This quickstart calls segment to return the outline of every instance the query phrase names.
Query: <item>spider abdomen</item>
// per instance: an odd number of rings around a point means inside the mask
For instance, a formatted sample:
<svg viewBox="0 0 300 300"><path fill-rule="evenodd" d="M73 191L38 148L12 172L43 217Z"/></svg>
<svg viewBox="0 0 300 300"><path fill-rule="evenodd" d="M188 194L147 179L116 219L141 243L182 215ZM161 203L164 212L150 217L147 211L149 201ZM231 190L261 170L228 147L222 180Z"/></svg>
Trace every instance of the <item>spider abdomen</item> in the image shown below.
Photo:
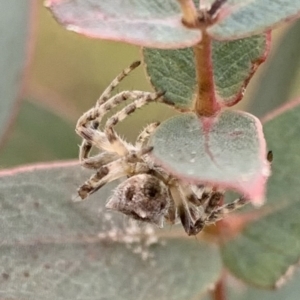
<svg viewBox="0 0 300 300"><path fill-rule="evenodd" d="M160 180L153 175L145 174L139 174L129 178L118 186L114 192L113 196L109 200L106 207L123 213L137 220L155 224L162 227L163 225L164 218L168 212L171 201L167 186Z"/></svg>

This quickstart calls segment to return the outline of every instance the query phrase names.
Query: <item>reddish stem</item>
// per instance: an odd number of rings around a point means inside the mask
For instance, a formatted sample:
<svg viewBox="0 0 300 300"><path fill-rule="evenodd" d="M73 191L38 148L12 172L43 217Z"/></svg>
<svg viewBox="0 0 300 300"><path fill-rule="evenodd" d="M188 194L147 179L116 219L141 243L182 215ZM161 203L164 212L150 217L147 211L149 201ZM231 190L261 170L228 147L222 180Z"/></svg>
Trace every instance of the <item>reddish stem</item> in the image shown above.
<svg viewBox="0 0 300 300"><path fill-rule="evenodd" d="M190 28L194 28L198 22L198 15L197 10L193 1L191 0L178 0L179 3L181 7L182 15L182 23L186 26Z"/></svg>
<svg viewBox="0 0 300 300"><path fill-rule="evenodd" d="M211 293L211 299L214 300L225 300L227 299L226 294L226 286L225 282L226 276L225 278L225 273L224 271L221 277L217 283L214 289Z"/></svg>
<svg viewBox="0 0 300 300"><path fill-rule="evenodd" d="M193 47L194 51L195 58L196 64L197 84L197 92L194 104L194 111L200 116L205 116L209 117L215 114L220 110L220 106L216 99L214 82L213 75L212 52L212 40L203 29L203 36L201 42Z"/></svg>

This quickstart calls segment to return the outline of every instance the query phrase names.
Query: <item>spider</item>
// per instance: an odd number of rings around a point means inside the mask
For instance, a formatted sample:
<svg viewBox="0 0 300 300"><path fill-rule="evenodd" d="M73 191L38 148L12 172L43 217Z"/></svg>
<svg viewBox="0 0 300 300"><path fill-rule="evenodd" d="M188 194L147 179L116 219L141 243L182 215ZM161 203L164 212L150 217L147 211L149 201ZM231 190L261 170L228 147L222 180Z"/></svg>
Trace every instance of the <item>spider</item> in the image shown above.
<svg viewBox="0 0 300 300"><path fill-rule="evenodd" d="M179 218L187 235L196 235L208 224L214 223L222 218L227 214L245 205L248 201L244 196L230 203L222 205L224 195L224 191L211 187L186 183L168 173L161 167L155 164L149 155L153 148L147 145L148 139L160 123L152 123L145 127L138 137L134 145L125 141L115 132L114 127L117 123L123 120L137 109L151 102L168 102L163 98L164 92L123 91L111 97L112 90L133 70L141 64L138 60L121 72L104 91L94 106L80 117L76 126L76 133L83 138L79 153L79 159L83 167L96 170L95 174L90 177L83 185L79 187L77 200L82 201L108 183L122 177L128 177L113 192L112 197L108 200L106 207L123 213L137 220L154 224L163 227L164 221L173 225ZM134 100L107 120L103 130L99 129L100 121L106 113L127 99ZM102 151L98 154L90 157L90 152L93 146Z"/></svg>

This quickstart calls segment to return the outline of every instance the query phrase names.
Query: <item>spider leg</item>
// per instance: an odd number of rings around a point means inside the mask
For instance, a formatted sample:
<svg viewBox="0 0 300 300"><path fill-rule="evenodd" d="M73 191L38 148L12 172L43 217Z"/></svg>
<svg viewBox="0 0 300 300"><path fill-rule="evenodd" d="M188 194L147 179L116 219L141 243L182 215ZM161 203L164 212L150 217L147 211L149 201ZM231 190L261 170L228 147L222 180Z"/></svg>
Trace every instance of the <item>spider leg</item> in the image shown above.
<svg viewBox="0 0 300 300"><path fill-rule="evenodd" d="M117 179L123 176L135 174L140 173L145 173L149 170L148 165L144 163L138 162L141 156L149 152L153 149L151 147L147 147L136 151L130 152L129 154L100 167L98 171L87 180L77 191L79 196L83 201L88 195L92 194L98 190L107 183Z"/></svg>
<svg viewBox="0 0 300 300"><path fill-rule="evenodd" d="M248 201L245 197L241 197L230 203L225 204L216 208L213 210L211 210L211 213L207 215L207 212L203 215L207 217L202 217L197 220L194 224L192 229L191 230L191 235L195 235L202 231L202 230L205 226L206 225L212 224L224 218L225 215L230 213L242 207L249 202Z"/></svg>
<svg viewBox="0 0 300 300"><path fill-rule="evenodd" d="M106 138L104 133L98 130L99 125L104 115L110 110L122 102L128 99L138 99L142 97L146 94L152 94L147 92L137 91L124 91L111 98L105 103L102 105L93 107L81 116L78 121L76 127L76 133L84 139L84 140L80 148L80 159L87 158L89 154L93 144L98 148L113 152L114 150ZM126 151L126 147L124 144L122 147L122 153L119 154L123 155ZM97 136L97 143L93 142L93 135ZM87 125L91 123L91 127Z"/></svg>
<svg viewBox="0 0 300 300"><path fill-rule="evenodd" d="M79 197L83 200L89 196L91 194L97 191L98 190L107 183L117 179L128 174L122 158L121 158L117 160L107 164L103 166L93 175L77 190Z"/></svg>
<svg viewBox="0 0 300 300"><path fill-rule="evenodd" d="M139 135L137 138L135 146L136 148L140 148L146 145L147 142L152 133L153 133L160 124L159 122L154 122L156 123L152 123L146 126L143 130Z"/></svg>
<svg viewBox="0 0 300 300"><path fill-rule="evenodd" d="M129 104L120 111L107 120L104 130L106 136L108 140L111 144L114 151L118 153L119 155L123 155L127 153L128 149L121 138L117 135L113 127L118 123L134 112L138 108L140 108L150 102L158 101L158 100L164 93L158 92L160 93L149 93L145 93L139 98Z"/></svg>
<svg viewBox="0 0 300 300"><path fill-rule="evenodd" d="M85 139L83 139L82 144L80 146L79 154L79 158L80 162L82 162L89 157L89 154L92 148L92 143ZM95 121L94 121L91 126L92 129L97 130L98 126L99 126L99 122Z"/></svg>
<svg viewBox="0 0 300 300"><path fill-rule="evenodd" d="M210 195L209 199L205 208L205 215L209 215L218 207L219 207L222 202L224 198L224 192L218 191L212 191L211 195Z"/></svg>
<svg viewBox="0 0 300 300"><path fill-rule="evenodd" d="M225 204L221 206L216 209L206 218L205 223L208 224L214 223L224 218L225 215L230 213L238 209L239 209L248 203L250 202L243 196L239 198L230 203Z"/></svg>
<svg viewBox="0 0 300 300"><path fill-rule="evenodd" d="M177 208L177 212L181 222L184 229L188 235L192 235L193 233L193 228L195 215L194 214L195 210L191 209L191 208L188 203L188 199L190 196L190 191L187 186L182 183L177 182L175 186L170 188L170 192L173 200L174 200L175 205Z"/></svg>
<svg viewBox="0 0 300 300"><path fill-rule="evenodd" d="M203 185L189 185L189 192L187 195L187 200L191 203L196 206L205 206L209 200L211 196L212 191L211 188L209 188Z"/></svg>
<svg viewBox="0 0 300 300"><path fill-rule="evenodd" d="M111 96L111 93L117 86L127 75L141 64L141 62L139 61L134 61L130 66L126 68L116 77L113 80L109 85L103 92L97 101L97 105L99 106L106 102Z"/></svg>
<svg viewBox="0 0 300 300"><path fill-rule="evenodd" d="M133 70L139 66L141 62L139 61L134 61L129 67L125 69L115 78L113 80L109 85L103 92L97 101L95 106L98 107L105 103L110 97L111 93L120 82ZM80 161L88 157L92 147L92 144L89 142L84 140L81 145L80 149L80 153L79 157ZM98 121L93 121L93 122L91 126L93 129L98 129L100 122Z"/></svg>
<svg viewBox="0 0 300 300"><path fill-rule="evenodd" d="M211 193L207 193L209 200L200 200L200 205L205 205L205 201L207 203L205 207L204 214L197 219L186 231L188 235L195 235L202 231L205 225L212 224L224 218L224 216L240 208L249 203L249 200L243 196L237 199L230 203L225 204L220 206L220 202L221 203L224 196L224 191L212 191ZM273 154L270 150L267 155L267 159L271 165L273 159ZM199 198L195 203L195 197L189 197L188 201L197 205L197 201L199 201ZM197 186L191 185L192 190L197 190ZM198 191L194 191L196 195ZM205 192L203 194L205 199Z"/></svg>
<svg viewBox="0 0 300 300"><path fill-rule="evenodd" d="M120 103L130 98L136 99L141 97L148 92L136 91L124 91L118 94L111 98L111 93L120 82L133 70L140 65L140 61L136 61L127 68L122 71L110 84L104 91L99 98L96 103L95 107L94 107L81 116L77 123L76 127L85 126L89 122L94 121L93 128L97 129L104 114L111 109Z"/></svg>
<svg viewBox="0 0 300 300"><path fill-rule="evenodd" d="M139 91L124 91L115 95L101 105L97 105L97 104L82 115L79 119L77 123L76 128L82 127L82 126L86 127L88 123L93 122L98 122L98 125L97 123L92 126L93 127L97 129L104 115L113 108L115 107L124 101L128 100L129 99L135 100L140 98L144 96L145 95L150 95L154 93Z"/></svg>
<svg viewBox="0 0 300 300"><path fill-rule="evenodd" d="M230 203L225 204L214 209L210 209L205 213L209 213L205 221L206 224L209 224L214 223L224 218L225 215L230 213L236 210L241 208L245 205L249 203L249 200L245 197L243 196L235 200ZM268 151L267 155L267 159L270 164L272 164L273 159L273 155L272 151ZM217 200L216 202L216 203L218 207ZM217 197L218 199L218 194Z"/></svg>
<svg viewBox="0 0 300 300"><path fill-rule="evenodd" d="M207 217L205 210L204 211L205 206L208 206L208 203L211 199L211 189L204 186L197 186L189 184L190 185L185 185L181 183L180 186L182 196L185 200L182 205L178 207L178 214L180 218L182 224L185 230L188 235L195 235L203 229L205 224L201 221Z"/></svg>
<svg viewBox="0 0 300 300"><path fill-rule="evenodd" d="M207 219L216 209L219 205L223 197L223 193L218 191L208 193L210 192L203 192L202 197L200 198L195 197L195 194L190 194L186 196L189 202L194 204L194 205L198 206L198 209L193 207L193 206L189 208L189 216L186 210L181 209L180 213L182 214L181 218L183 226L188 235L195 235L202 231L204 227L207 223ZM203 208L203 211L198 211ZM200 201L200 206L199 204ZM205 206L206 203L206 208Z"/></svg>
<svg viewBox="0 0 300 300"><path fill-rule="evenodd" d="M86 158L81 160L81 166L82 166L89 169L98 169L107 164L118 159L119 157L116 153L108 152L104 151L106 152L102 152L95 156Z"/></svg>
<svg viewBox="0 0 300 300"><path fill-rule="evenodd" d="M177 215L177 213L174 201L172 197L170 197L171 200L169 208L166 215L165 214L165 219L167 223L172 225L175 224L176 219Z"/></svg>
<svg viewBox="0 0 300 300"><path fill-rule="evenodd" d="M110 152L115 152L112 149L111 145L108 140L104 133L98 130L96 130L90 127L79 127L81 128L76 128L76 132L84 139L80 147L79 154L79 158L81 162L89 157L89 154L93 145L99 149L104 150Z"/></svg>

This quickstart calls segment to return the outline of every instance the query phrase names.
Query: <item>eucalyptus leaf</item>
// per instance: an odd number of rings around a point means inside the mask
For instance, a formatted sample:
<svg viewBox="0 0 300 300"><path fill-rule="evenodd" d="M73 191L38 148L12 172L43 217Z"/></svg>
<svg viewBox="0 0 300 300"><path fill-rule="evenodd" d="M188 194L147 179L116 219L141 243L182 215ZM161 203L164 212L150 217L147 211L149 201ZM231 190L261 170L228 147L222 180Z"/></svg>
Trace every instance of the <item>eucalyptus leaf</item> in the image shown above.
<svg viewBox="0 0 300 300"><path fill-rule="evenodd" d="M258 85L251 95L249 101L249 106L247 110L259 117L262 117L273 109L275 109L284 103L289 101L294 86L297 84L296 79L297 74L300 67L300 59L299 55L300 51L300 21L298 21L290 28L289 28L278 42L275 51L266 63L267 65L259 80Z"/></svg>
<svg viewBox="0 0 300 300"><path fill-rule="evenodd" d="M146 48L143 48L143 59L145 64L148 77L155 90L166 92L164 96L167 100L172 101L177 109L187 110L191 109L196 85L196 78L194 57L192 48L188 48L175 50L162 50Z"/></svg>
<svg viewBox="0 0 300 300"><path fill-rule="evenodd" d="M22 77L21 75L26 63L26 51L28 42L31 1L9 0L11 1L5 1L1 4L0 17L0 24L1 32L0 47L1 51L0 60L0 68L1 72L0 81L0 138L3 136L12 117L16 108L16 103L21 86Z"/></svg>
<svg viewBox="0 0 300 300"><path fill-rule="evenodd" d="M49 0L45 3L51 10L58 21L68 29L95 38L123 41L148 47L163 48L181 48L191 46L201 41L201 31L184 27L181 22L182 15L178 1L173 0L157 1L138 0L130 1L124 1L120 0L112 2L101 0L92 0L88 1L82 0ZM230 40L242 38L262 33L274 27L283 21L298 17L300 13L300 5L297 1L289 0L270 0L262 1L258 0L246 1L228 0L221 9L219 21L208 29L208 33L214 38L220 40ZM194 1L198 9L198 1Z"/></svg>
<svg viewBox="0 0 300 300"><path fill-rule="evenodd" d="M294 300L298 299L300 290L299 287L300 274L298 270L293 270L297 273L291 278L286 278L286 281L283 287L278 288L280 289L270 291L256 288L251 286L241 286L233 282L228 288L228 298L231 300L253 300L257 299L270 300Z"/></svg>
<svg viewBox="0 0 300 300"><path fill-rule="evenodd" d="M80 141L75 133L74 129L75 125L70 124L52 112L40 106L27 101L23 101L15 126L5 146L0 152L0 167L6 167L33 162L72 158L76 158L78 155L78 145Z"/></svg>
<svg viewBox="0 0 300 300"><path fill-rule="evenodd" d="M300 290L299 288L300 272L296 269L290 271L289 277L288 275L283 282L283 286L281 286L277 289L273 290L267 290L247 285L247 286L241 282L234 279L229 276L224 276L224 285L227 299L234 300L254 300L258 299L265 300L294 300L298 299ZM208 294L201 298L201 300L211 300L211 298Z"/></svg>
<svg viewBox="0 0 300 300"><path fill-rule="evenodd" d="M77 300L88 299L92 300L111 299L117 300L148 299L169 299L182 300L191 299L204 291L219 278L221 270L221 262L217 247L192 239L188 239L182 230L170 229L163 230L129 220L119 213L110 212L105 209L106 200L116 184L109 184L82 203L74 203L71 199L76 190L91 174L73 163L36 166L21 169L2 171L0 175L1 240L0 249L1 253L0 260L0 297L4 299L40 299Z"/></svg>
<svg viewBox="0 0 300 300"><path fill-rule="evenodd" d="M192 113L186 113L172 118L161 124L150 139L150 145L154 147L152 154L157 163L162 165L172 173L183 179L197 183L204 183L214 186L236 190L250 198L253 203L258 204L263 204L265 183L269 173L269 165L266 160L266 146L260 122L252 115L242 112L226 110L211 118L199 117Z"/></svg>
<svg viewBox="0 0 300 300"><path fill-rule="evenodd" d="M233 0L229 0L228 5L224 4L224 14L226 12L226 16L219 22L207 30L211 36L219 40L225 40L242 38L261 33L274 28L282 22L300 17L300 2L292 0L245 0L241 1Z"/></svg>
<svg viewBox="0 0 300 300"><path fill-rule="evenodd" d="M212 44L212 60L216 93L218 100L222 106L231 106L241 100L245 88L254 71L265 59L267 52L266 50L269 37L266 35L259 35L250 38L228 42L222 42L214 41ZM144 61L149 78L155 89L159 91L166 91L165 98L173 102L178 109L185 110L192 110L193 96L196 89L196 80L194 56L192 48L188 48L175 50L163 50L144 48L143 51Z"/></svg>
<svg viewBox="0 0 300 300"><path fill-rule="evenodd" d="M169 48L176 47L186 47L197 43L201 38L201 32L198 30L191 30L183 26L181 22L181 13L179 3L173 0L154 0L150 1L146 0L133 0L129 1L119 0L112 1L100 0L47 0L46 4L60 23L68 29L91 37L104 39L121 41L149 47Z"/></svg>
<svg viewBox="0 0 300 300"><path fill-rule="evenodd" d="M239 236L229 242L224 244L222 248L222 253L224 262L227 267L234 275L243 280L254 285L266 288L271 288L277 285L278 280L286 273L290 266L294 265L299 261L300 255L300 204L299 200L300 188L299 182L300 174L299 140L300 108L300 102L298 101L287 107L285 111L281 110L270 120L265 124L264 129L269 149L272 149L275 158L272 167L272 175L268 182L267 202L265 207L261 208L263 213L263 217L246 226Z"/></svg>

